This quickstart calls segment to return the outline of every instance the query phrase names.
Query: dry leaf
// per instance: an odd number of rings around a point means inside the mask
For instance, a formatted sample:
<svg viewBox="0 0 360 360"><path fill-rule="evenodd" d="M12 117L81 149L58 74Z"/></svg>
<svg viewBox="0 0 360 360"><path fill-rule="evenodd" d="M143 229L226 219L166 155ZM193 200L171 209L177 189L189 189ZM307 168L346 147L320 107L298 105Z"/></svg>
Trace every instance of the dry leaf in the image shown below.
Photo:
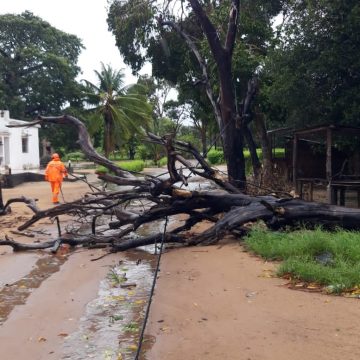
<svg viewBox="0 0 360 360"><path fill-rule="evenodd" d="M61 337L66 337L70 335L66 333L65 333L59 333L58 336Z"/></svg>
<svg viewBox="0 0 360 360"><path fill-rule="evenodd" d="M38 342L44 342L48 340L44 337L39 337L38 340Z"/></svg>

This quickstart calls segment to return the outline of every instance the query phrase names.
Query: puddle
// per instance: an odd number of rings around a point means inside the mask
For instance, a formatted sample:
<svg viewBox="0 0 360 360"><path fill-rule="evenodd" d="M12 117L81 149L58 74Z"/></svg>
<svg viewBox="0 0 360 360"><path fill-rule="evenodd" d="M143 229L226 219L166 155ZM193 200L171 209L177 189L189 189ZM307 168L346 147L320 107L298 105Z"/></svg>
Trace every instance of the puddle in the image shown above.
<svg viewBox="0 0 360 360"><path fill-rule="evenodd" d="M5 322L11 312L15 306L25 304L26 300L35 288L39 287L43 281L59 270L61 265L66 261L67 257L61 256L45 256L37 260L32 271L21 279L13 283L4 285L0 292L0 325Z"/></svg>
<svg viewBox="0 0 360 360"><path fill-rule="evenodd" d="M143 252L134 251L128 254L127 259L110 268L107 277L101 282L97 298L87 304L85 314L80 320L79 329L67 337L64 342L62 359L80 360L81 359L121 360L134 359L137 347L153 277L153 268L152 263L153 257ZM146 338L143 344L144 349L151 343L152 339ZM130 284L136 284L136 286L126 287Z"/></svg>

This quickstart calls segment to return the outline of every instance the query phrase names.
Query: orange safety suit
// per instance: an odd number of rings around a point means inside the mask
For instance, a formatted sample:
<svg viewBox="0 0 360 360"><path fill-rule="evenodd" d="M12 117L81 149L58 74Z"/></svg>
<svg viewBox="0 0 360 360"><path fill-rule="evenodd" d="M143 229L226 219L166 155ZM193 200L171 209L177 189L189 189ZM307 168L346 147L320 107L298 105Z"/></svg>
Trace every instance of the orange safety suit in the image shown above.
<svg viewBox="0 0 360 360"><path fill-rule="evenodd" d="M52 202L55 204L59 203L59 199L58 196L60 191L63 178L67 176L67 171L63 163L62 163L58 154L53 154L52 159L47 165L45 172L45 180L49 181L51 186L52 196Z"/></svg>

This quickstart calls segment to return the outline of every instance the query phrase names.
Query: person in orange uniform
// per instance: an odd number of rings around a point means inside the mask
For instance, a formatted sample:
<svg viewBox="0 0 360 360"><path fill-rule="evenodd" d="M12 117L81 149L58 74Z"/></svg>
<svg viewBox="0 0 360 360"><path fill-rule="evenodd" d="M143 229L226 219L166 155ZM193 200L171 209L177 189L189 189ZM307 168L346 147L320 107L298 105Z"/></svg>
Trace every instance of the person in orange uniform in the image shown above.
<svg viewBox="0 0 360 360"><path fill-rule="evenodd" d="M59 204L59 200L58 196L61 189L61 185L63 180L68 174L66 168L63 163L62 163L58 154L52 154L52 159L47 165L45 172L45 180L50 182L51 186L52 196L52 200L53 204Z"/></svg>

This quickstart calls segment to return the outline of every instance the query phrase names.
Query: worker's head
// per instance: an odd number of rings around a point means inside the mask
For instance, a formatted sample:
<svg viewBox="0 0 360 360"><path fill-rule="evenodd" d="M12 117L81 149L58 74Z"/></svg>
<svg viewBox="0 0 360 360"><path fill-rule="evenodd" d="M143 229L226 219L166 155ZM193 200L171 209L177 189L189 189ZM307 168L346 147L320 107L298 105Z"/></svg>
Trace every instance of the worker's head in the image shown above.
<svg viewBox="0 0 360 360"><path fill-rule="evenodd" d="M59 154L57 153L53 153L51 157L53 160L59 160L60 158Z"/></svg>

